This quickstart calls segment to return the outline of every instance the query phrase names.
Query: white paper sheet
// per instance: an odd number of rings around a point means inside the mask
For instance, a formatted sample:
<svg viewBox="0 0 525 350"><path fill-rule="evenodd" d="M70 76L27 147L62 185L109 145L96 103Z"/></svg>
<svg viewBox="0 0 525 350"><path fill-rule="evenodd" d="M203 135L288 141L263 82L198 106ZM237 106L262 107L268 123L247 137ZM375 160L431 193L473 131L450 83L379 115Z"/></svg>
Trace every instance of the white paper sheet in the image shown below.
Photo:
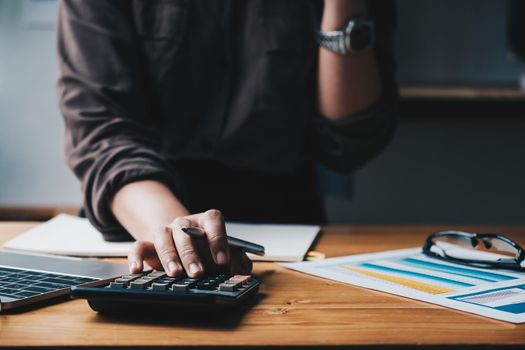
<svg viewBox="0 0 525 350"><path fill-rule="evenodd" d="M250 241L264 246L266 252L265 256L259 256L248 254L252 260L261 261L276 261L291 262L302 261L309 248L312 244L320 230L320 226L304 225L251 224L227 222L226 225L228 235L241 239Z"/></svg>
<svg viewBox="0 0 525 350"><path fill-rule="evenodd" d="M513 323L525 323L525 273L515 272L507 270L481 269L447 262L425 256L419 248L414 248L376 253L347 256L311 262L286 263L282 265L288 268L317 276L427 302Z"/></svg>
<svg viewBox="0 0 525 350"><path fill-rule="evenodd" d="M105 242L100 233L85 219L64 214L60 214L54 218L10 240L4 244L4 248L9 249L62 255L100 257L125 257L132 242ZM319 232L319 226L301 225L278 225L256 224L227 223L226 227L229 235L234 237L251 241L265 246L266 252L265 257L249 256L254 260L277 261L301 261Z"/></svg>

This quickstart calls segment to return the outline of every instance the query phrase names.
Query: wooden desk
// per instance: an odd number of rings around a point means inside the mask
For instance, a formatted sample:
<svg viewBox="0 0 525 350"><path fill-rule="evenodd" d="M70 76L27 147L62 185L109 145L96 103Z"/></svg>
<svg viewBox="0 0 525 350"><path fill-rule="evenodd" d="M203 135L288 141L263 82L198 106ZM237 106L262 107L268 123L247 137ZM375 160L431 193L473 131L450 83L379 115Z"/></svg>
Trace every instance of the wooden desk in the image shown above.
<svg viewBox="0 0 525 350"><path fill-rule="evenodd" d="M6 346L154 346L308 346L312 347L343 346L353 347L370 346L377 348L396 346L403 348L412 346L459 347L513 347L523 349L525 344L525 325L514 325L403 298L301 274L270 263L256 263L254 273L264 278L261 292L264 296L255 307L238 320L229 315L222 321L207 321L203 324L187 323L165 319L159 320L120 319L96 315L83 300L74 300L13 315L0 315L0 346ZM332 256L369 252L417 246L421 245L426 235L438 228L429 226L405 227L326 227L315 248ZM0 223L0 243L31 227L33 223ZM525 243L525 227L513 228L492 228L483 229L505 232L521 243Z"/></svg>
<svg viewBox="0 0 525 350"><path fill-rule="evenodd" d="M525 91L514 88L482 87L468 86L402 86L400 89L400 95L402 98L415 99L421 99L438 100L442 99L455 100L477 100L481 99L490 100L518 101L525 100Z"/></svg>

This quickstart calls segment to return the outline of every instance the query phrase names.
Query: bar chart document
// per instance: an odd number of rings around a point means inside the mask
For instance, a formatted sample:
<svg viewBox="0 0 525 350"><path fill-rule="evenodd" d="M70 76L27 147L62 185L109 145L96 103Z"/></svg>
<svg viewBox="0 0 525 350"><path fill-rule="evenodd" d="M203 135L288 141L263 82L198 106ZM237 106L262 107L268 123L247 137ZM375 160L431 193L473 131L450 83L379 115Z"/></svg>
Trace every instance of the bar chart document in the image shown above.
<svg viewBox="0 0 525 350"><path fill-rule="evenodd" d="M285 267L313 275L367 288L431 303L513 323L525 323L525 273L499 269L483 269L457 264L425 256L419 248L415 248L333 258L319 261L281 264Z"/></svg>

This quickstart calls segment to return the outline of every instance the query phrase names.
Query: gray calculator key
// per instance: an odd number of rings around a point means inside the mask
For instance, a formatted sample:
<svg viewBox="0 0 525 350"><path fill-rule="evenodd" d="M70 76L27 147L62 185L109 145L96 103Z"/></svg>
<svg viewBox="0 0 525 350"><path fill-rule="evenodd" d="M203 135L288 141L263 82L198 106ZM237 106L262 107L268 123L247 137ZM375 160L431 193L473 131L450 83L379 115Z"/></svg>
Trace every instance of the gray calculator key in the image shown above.
<svg viewBox="0 0 525 350"><path fill-rule="evenodd" d="M154 282L151 286L152 290L161 291L166 291L168 288L169 284L167 283L156 283Z"/></svg>
<svg viewBox="0 0 525 350"><path fill-rule="evenodd" d="M140 280L144 280L151 281L158 279L158 277L146 275L146 276L141 277Z"/></svg>
<svg viewBox="0 0 525 350"><path fill-rule="evenodd" d="M242 286L242 282L234 281L228 281L221 283L219 286L219 290L222 291L231 291L229 292L235 291L240 287Z"/></svg>
<svg viewBox="0 0 525 350"><path fill-rule="evenodd" d="M132 279L118 278L114 280L115 283L119 283L123 284L127 286L131 280Z"/></svg>
<svg viewBox="0 0 525 350"><path fill-rule="evenodd" d="M157 278L166 276L166 273L162 271L154 271L156 272L152 272L147 275L149 277Z"/></svg>
<svg viewBox="0 0 525 350"><path fill-rule="evenodd" d="M146 289L146 288L151 281L152 280L144 279L139 279L135 280L130 283L130 288L133 289Z"/></svg>
<svg viewBox="0 0 525 350"><path fill-rule="evenodd" d="M118 282L112 282L109 284L109 288L114 289L125 289L128 285L126 283Z"/></svg>
<svg viewBox="0 0 525 350"><path fill-rule="evenodd" d="M130 281L138 278L142 276L142 274L128 274L130 275L125 275L120 277L121 279L125 279L130 280Z"/></svg>
<svg viewBox="0 0 525 350"><path fill-rule="evenodd" d="M180 283L176 282L177 283L172 284L171 289L173 291L187 291L189 289L189 285L184 283Z"/></svg>
<svg viewBox="0 0 525 350"><path fill-rule="evenodd" d="M180 280L179 280L172 284L171 289L171 290L176 291L185 291L193 287L199 280L200 279L185 278Z"/></svg>
<svg viewBox="0 0 525 350"><path fill-rule="evenodd" d="M163 277L158 279L154 282L161 283L165 283L170 284L176 281L182 279L180 278Z"/></svg>

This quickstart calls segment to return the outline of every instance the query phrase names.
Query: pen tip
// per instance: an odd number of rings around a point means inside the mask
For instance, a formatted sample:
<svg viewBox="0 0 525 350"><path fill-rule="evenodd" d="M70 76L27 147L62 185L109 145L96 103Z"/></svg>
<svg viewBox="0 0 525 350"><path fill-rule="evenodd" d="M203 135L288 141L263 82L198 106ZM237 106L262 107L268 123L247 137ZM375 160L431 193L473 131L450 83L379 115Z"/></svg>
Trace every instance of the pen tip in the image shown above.
<svg viewBox="0 0 525 350"><path fill-rule="evenodd" d="M187 234L194 236L199 237L205 236L205 232L201 229L197 227L182 227L181 230Z"/></svg>

